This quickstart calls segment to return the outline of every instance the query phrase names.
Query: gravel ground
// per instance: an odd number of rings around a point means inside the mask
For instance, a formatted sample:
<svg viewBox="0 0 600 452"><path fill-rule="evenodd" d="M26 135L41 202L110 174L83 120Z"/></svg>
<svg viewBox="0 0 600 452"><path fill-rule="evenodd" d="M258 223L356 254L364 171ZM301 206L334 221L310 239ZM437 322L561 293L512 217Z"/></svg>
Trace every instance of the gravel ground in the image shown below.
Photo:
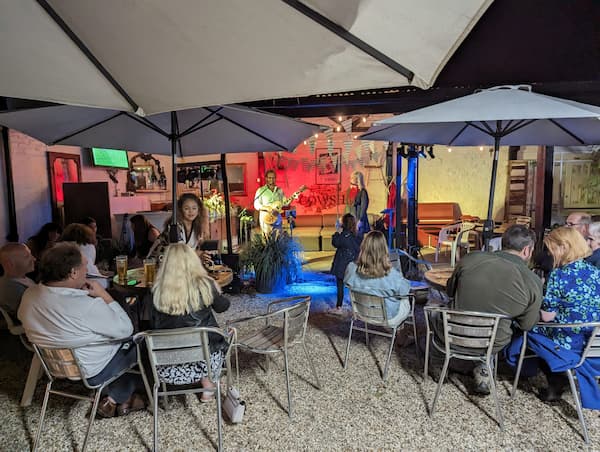
<svg viewBox="0 0 600 452"><path fill-rule="evenodd" d="M384 384L380 376L389 342L386 338L371 338L370 348L366 347L362 333L355 333L348 368L345 372L342 365L349 325L348 317L329 314L326 309L334 305L335 285L331 277L323 274L307 273L305 282L288 286L285 294L313 294L307 338L307 344L321 382L321 390L317 389L301 347L292 349L290 359L294 420L288 419L286 390L282 359L277 357L268 374L264 370L264 356L240 354L240 391L248 407L241 425L224 424L224 448L230 450L574 450L584 448L578 420L569 394L559 403L547 404L536 399L535 392L545 382L541 376L523 382L515 399L511 401L507 393L511 383L509 371L499 373L499 395L505 421L505 431L501 433L496 422L493 398L470 395L471 380L468 376L452 373L449 382L444 385L435 415L430 419L427 409L436 388L431 378L423 385L422 367L416 355L414 342L401 332L393 353L388 380ZM18 404L27 373L29 356L19 348L19 341L3 333L0 354L0 449L8 451L29 450L38 424L44 385L39 383L32 406L23 409ZM195 396L171 397L171 409L160 411L160 444L163 450L210 450L216 447L215 404L200 404ZM40 451L81 449L89 407L86 402L72 401L54 396L50 400ZM146 450L152 448L152 415L144 410L122 418L95 421L89 445L89 450ZM232 297L232 309L219 316L218 322L263 312L273 296L244 294ZM597 412L585 410L593 449L600 449L600 422ZM424 333L421 323L419 336Z"/></svg>

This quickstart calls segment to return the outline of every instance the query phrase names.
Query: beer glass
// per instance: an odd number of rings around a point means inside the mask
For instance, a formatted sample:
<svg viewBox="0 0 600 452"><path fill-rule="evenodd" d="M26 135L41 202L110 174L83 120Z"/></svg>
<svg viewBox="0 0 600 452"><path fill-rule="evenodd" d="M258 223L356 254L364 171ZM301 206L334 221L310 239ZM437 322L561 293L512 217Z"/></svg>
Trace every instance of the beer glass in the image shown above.
<svg viewBox="0 0 600 452"><path fill-rule="evenodd" d="M115 258L118 280L119 284L127 284L127 271L128 259L126 255L120 255Z"/></svg>
<svg viewBox="0 0 600 452"><path fill-rule="evenodd" d="M144 275L145 283L146 287L150 287L154 284L156 269L156 262L154 258L148 258L143 260L144 270Z"/></svg>

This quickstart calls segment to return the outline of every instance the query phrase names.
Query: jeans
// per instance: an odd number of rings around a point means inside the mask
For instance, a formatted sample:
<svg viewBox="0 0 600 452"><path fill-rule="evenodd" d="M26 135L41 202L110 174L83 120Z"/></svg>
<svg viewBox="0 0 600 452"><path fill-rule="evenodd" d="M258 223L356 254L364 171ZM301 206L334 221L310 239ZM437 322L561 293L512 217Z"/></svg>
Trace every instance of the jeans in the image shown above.
<svg viewBox="0 0 600 452"><path fill-rule="evenodd" d="M126 342L119 350L100 373L92 377L87 379L88 383L93 386L98 385L110 379L125 369L130 368L133 364L137 362L137 350L135 345L130 342ZM143 382L139 374L125 373L106 387L103 392L114 400L118 404L126 402L137 389L143 388Z"/></svg>

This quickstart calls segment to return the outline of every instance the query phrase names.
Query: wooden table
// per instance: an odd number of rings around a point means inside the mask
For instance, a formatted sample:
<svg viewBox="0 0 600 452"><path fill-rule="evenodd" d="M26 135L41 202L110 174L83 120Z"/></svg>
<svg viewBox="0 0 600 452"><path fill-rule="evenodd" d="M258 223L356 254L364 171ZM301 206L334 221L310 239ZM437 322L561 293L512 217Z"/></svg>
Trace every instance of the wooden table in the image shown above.
<svg viewBox="0 0 600 452"><path fill-rule="evenodd" d="M425 272L424 277L431 286L438 290L445 291L447 281L452 274L454 269L449 265L440 265Z"/></svg>
<svg viewBox="0 0 600 452"><path fill-rule="evenodd" d="M126 289L131 289L141 291L149 289L146 285L144 275L144 271L143 266L139 268L131 269L127 270L127 283L120 283L116 274L113 278L114 285ZM224 287L230 284L233 279L233 273L230 267L222 265L215 265L208 270L209 274L217 283L220 287ZM128 284L134 280L136 284Z"/></svg>

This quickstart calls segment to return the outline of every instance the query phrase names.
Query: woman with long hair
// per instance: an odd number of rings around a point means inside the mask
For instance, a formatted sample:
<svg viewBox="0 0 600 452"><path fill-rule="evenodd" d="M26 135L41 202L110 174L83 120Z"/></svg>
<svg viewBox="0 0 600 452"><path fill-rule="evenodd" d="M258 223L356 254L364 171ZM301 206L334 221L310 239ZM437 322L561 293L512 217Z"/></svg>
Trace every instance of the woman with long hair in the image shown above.
<svg viewBox="0 0 600 452"><path fill-rule="evenodd" d="M332 265L331 272L336 277L337 289L337 301L334 313L340 313L343 304L344 292L344 279L346 267L357 258L361 243L360 239L357 235L356 218L351 214L347 213L342 218L342 230L334 233L332 237L332 244L336 251Z"/></svg>
<svg viewBox="0 0 600 452"><path fill-rule="evenodd" d="M141 214L137 214L130 218L130 222L134 238L134 248L135 254L138 258L143 259L147 256L152 246L161 233L156 227L151 224L145 216Z"/></svg>
<svg viewBox="0 0 600 452"><path fill-rule="evenodd" d="M43 225L39 231L33 236L29 238L26 244L31 251L32 255L39 261L44 251L54 245L59 238L62 232L62 228L56 223L51 222Z"/></svg>
<svg viewBox="0 0 600 452"><path fill-rule="evenodd" d="M546 236L544 242L553 259L553 269L548 278L546 292L542 304L541 319L545 322L554 322L560 324L594 322L600 321L600 270L584 260L592 253L584 238L576 229L569 227L559 227ZM535 327L533 332L542 334L553 341L553 355L560 355L561 348L577 354L581 353L591 333L590 329L574 328L553 328ZM542 369L546 374L549 387L540 391L540 398L546 401L559 400L568 380L560 373L552 373L548 365L543 365Z"/></svg>
<svg viewBox="0 0 600 452"><path fill-rule="evenodd" d="M207 273L194 251L187 245L180 243L169 245L161 265L158 270L156 280L152 290L153 294L153 305L151 313L151 328L156 329L167 329L203 326L218 327L213 311L221 313L228 309L230 304L229 300L223 296L215 282ZM200 361L179 366L162 366L158 368L159 375L165 382L175 384L188 384L200 382L203 388L214 388L214 383L209 380L206 361ZM223 349L225 344L220 336L216 337L209 336L210 348L211 352L210 363L213 373L219 374L224 358ZM214 399L214 393L203 393L200 401L205 402Z"/></svg>
<svg viewBox="0 0 600 452"><path fill-rule="evenodd" d="M95 264L96 260L96 237L91 227L78 223L72 223L65 228L59 240L62 242L73 242L78 245L82 253L88 260L87 271L88 275L103 276L103 275Z"/></svg>
<svg viewBox="0 0 600 452"><path fill-rule="evenodd" d="M369 204L369 199L364 180L364 176L362 172L358 171L354 171L351 175L350 182L351 186L356 187L358 190L353 202L350 213L352 213L357 220L357 229L359 237L361 237L368 232L370 228L367 212Z"/></svg>
<svg viewBox="0 0 600 452"><path fill-rule="evenodd" d="M385 235L379 231L370 231L363 239L356 263L351 262L346 269L344 282L352 291L377 296L384 297L387 315L388 319L400 322L409 316L410 310L410 304L407 298L401 298L409 294L410 288L410 282L404 278L400 270L391 266Z"/></svg>

